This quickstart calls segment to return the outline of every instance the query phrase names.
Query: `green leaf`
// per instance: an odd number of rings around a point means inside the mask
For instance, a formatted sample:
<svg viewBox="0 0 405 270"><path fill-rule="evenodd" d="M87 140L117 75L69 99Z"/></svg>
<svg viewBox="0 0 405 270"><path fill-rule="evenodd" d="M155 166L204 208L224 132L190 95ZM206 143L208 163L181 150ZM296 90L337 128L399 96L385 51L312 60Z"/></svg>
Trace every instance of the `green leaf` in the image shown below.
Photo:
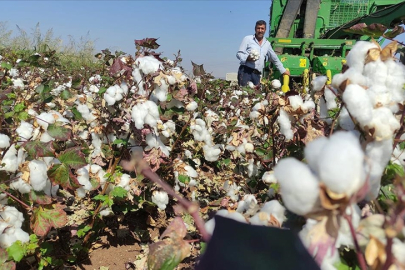
<svg viewBox="0 0 405 270"><path fill-rule="evenodd" d="M55 156L54 151L55 151L52 144L52 141L46 143L38 141L30 141L23 146L26 151L31 158L35 159L38 157L53 157Z"/></svg>
<svg viewBox="0 0 405 270"><path fill-rule="evenodd" d="M92 227L91 227L87 225L83 228L78 230L77 232L77 236L81 238L83 238L87 233L88 232L90 231Z"/></svg>
<svg viewBox="0 0 405 270"><path fill-rule="evenodd" d="M54 124L49 124L47 130L48 134L52 137L56 139L56 140L65 141L69 140L71 137L71 130L62 126L63 124L59 122L55 122Z"/></svg>
<svg viewBox="0 0 405 270"><path fill-rule="evenodd" d="M106 195L103 195L99 194L94 197L92 198L95 200L102 201L100 202L105 202L108 198L110 196Z"/></svg>
<svg viewBox="0 0 405 270"><path fill-rule="evenodd" d="M71 110L74 115L75 119L75 120L79 121L83 120L83 118L81 114L77 109L76 107L73 107Z"/></svg>
<svg viewBox="0 0 405 270"><path fill-rule="evenodd" d="M187 184L191 181L190 180L189 176L182 175L178 175L178 178L181 183Z"/></svg>
<svg viewBox="0 0 405 270"><path fill-rule="evenodd" d="M86 165L87 165L84 154L80 151L80 147L74 147L66 150L59 155L58 158L60 162L74 169L78 169Z"/></svg>
<svg viewBox="0 0 405 270"><path fill-rule="evenodd" d="M101 96L102 95L107 91L107 88L105 87L100 87L98 94Z"/></svg>
<svg viewBox="0 0 405 270"><path fill-rule="evenodd" d="M117 144L123 144L125 146L128 144L128 140L124 139L117 139L115 140L114 140L113 144L119 145Z"/></svg>
<svg viewBox="0 0 405 270"><path fill-rule="evenodd" d="M65 90L64 89L61 93L61 98L65 100L66 100L72 97L73 95L69 92L71 91Z"/></svg>
<svg viewBox="0 0 405 270"><path fill-rule="evenodd" d="M52 198L44 193L43 191L39 191L31 190L29 194L31 200L41 205L51 204L52 202Z"/></svg>
<svg viewBox="0 0 405 270"><path fill-rule="evenodd" d="M14 115L14 111L10 111L12 112L8 112L4 114L5 119L12 118Z"/></svg>
<svg viewBox="0 0 405 270"><path fill-rule="evenodd" d="M25 107L24 103L19 103L15 105L13 110L15 111L13 112L20 112L24 110L25 108Z"/></svg>
<svg viewBox="0 0 405 270"><path fill-rule="evenodd" d="M127 190L126 190L122 187L116 186L118 187L116 187L110 192L110 196L112 196L114 198L118 198L122 199L126 197L127 195Z"/></svg>
<svg viewBox="0 0 405 270"><path fill-rule="evenodd" d="M67 221L67 215L63 210L63 206L59 204L56 204L51 206L40 206L37 208L35 208L31 217L31 228L37 236L43 237L47 235L51 228L60 228L66 225Z"/></svg>
<svg viewBox="0 0 405 270"><path fill-rule="evenodd" d="M80 187L82 187L81 186L76 177L71 171L67 164L55 164L48 170L47 174L52 183L61 185L62 187L70 190L74 190Z"/></svg>
<svg viewBox="0 0 405 270"><path fill-rule="evenodd" d="M29 117L29 114L27 112L23 111L24 112L20 112L18 115L18 119L22 121L26 121Z"/></svg>
<svg viewBox="0 0 405 270"><path fill-rule="evenodd" d="M21 241L18 240L15 242L9 247L7 249L8 254L10 258L17 262L21 261L21 259L25 256L26 252L24 247Z"/></svg>
<svg viewBox="0 0 405 270"><path fill-rule="evenodd" d="M9 70L12 69L12 65L10 63L2 62L1 63L1 67Z"/></svg>

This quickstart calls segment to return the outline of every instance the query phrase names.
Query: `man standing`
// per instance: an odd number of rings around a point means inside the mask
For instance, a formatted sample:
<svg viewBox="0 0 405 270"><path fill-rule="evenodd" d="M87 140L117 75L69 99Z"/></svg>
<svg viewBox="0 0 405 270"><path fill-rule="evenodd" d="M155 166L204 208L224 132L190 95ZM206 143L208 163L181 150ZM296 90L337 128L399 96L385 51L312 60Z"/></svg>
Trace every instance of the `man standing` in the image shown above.
<svg viewBox="0 0 405 270"><path fill-rule="evenodd" d="M283 65L272 48L270 43L267 39L263 38L266 31L266 22L262 20L256 21L255 31L255 35L248 35L243 39L238 51L236 55L240 62L240 66L238 72L238 84L245 87L250 80L254 85L258 85L260 82L260 76L264 66L266 54L272 63L273 62L282 75L290 75L289 71L285 69Z"/></svg>

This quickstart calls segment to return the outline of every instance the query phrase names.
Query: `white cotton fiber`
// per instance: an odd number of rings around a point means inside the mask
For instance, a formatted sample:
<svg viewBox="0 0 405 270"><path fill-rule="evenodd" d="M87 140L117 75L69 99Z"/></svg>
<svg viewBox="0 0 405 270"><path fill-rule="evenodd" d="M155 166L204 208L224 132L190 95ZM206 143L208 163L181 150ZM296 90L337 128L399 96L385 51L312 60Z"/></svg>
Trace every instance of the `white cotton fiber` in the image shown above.
<svg viewBox="0 0 405 270"><path fill-rule="evenodd" d="M185 108L186 108L187 111L195 111L198 107L198 103L194 101L191 101L191 102L187 104Z"/></svg>
<svg viewBox="0 0 405 270"><path fill-rule="evenodd" d="M167 205L169 202L169 198L167 193L163 191L154 191L152 195L152 202L156 204L160 210L165 210Z"/></svg>
<svg viewBox="0 0 405 270"><path fill-rule="evenodd" d="M39 115L38 115L36 119L38 124L45 130L47 130L49 124L53 124L55 123L55 119L53 115L51 113L43 112Z"/></svg>
<svg viewBox="0 0 405 270"><path fill-rule="evenodd" d="M288 98L289 102L292 107L294 111L303 106L303 101L300 95L295 95L293 96L289 96Z"/></svg>
<svg viewBox="0 0 405 270"><path fill-rule="evenodd" d="M385 107L381 107L374 110L373 109L372 115L372 119L370 123L368 125L369 128L374 128L375 130L373 136L375 138L378 140L384 140L392 138L394 132L400 128L400 124L399 122L392 113L390 109Z"/></svg>
<svg viewBox="0 0 405 270"><path fill-rule="evenodd" d="M274 170L275 177L280 185L281 193L283 201L288 210L299 215L305 215L317 209L319 202L319 184L317 179L308 166L301 162L293 158L286 158L279 161Z"/></svg>
<svg viewBox="0 0 405 270"><path fill-rule="evenodd" d="M343 100L349 113L354 117L359 124L363 127L369 124L372 119L373 115L372 110L373 112L373 106L369 97L366 90L360 86L356 84L351 84L346 87L346 89L343 94Z"/></svg>
<svg viewBox="0 0 405 270"><path fill-rule="evenodd" d="M393 142L391 138L386 140L380 141L373 141L367 144L365 151L366 157L365 167L365 171L368 172L368 176L370 183L370 191L367 197L367 199L371 200L377 198L379 192L380 186L381 178L384 172L385 168L389 161L391 157L393 150Z"/></svg>
<svg viewBox="0 0 405 270"><path fill-rule="evenodd" d="M159 101L164 102L165 102L167 98L168 90L169 86L164 79L161 79L160 82L161 85L155 84L155 88L154 89L153 94Z"/></svg>
<svg viewBox="0 0 405 270"><path fill-rule="evenodd" d="M351 68L353 68L360 72L363 72L366 56L369 50L373 48L379 48L379 46L373 43L365 41L358 41L352 48L346 57L346 64Z"/></svg>
<svg viewBox="0 0 405 270"><path fill-rule="evenodd" d="M156 134L149 133L148 135L147 133L145 140L147 144L146 148L145 146L145 151L148 151L153 148L158 149L160 149L165 156L169 157L170 155L170 148L163 143L160 138L161 137L154 135Z"/></svg>
<svg viewBox="0 0 405 270"><path fill-rule="evenodd" d="M348 131L353 130L355 129L355 125L350 116L348 111L347 111L346 107L343 106L343 107L339 115L338 122L340 127L343 129Z"/></svg>
<svg viewBox="0 0 405 270"><path fill-rule="evenodd" d="M16 132L19 136L21 141L26 141L32 137L33 135L33 129L34 131L33 125L27 122L23 121L21 121L20 125L16 130Z"/></svg>
<svg viewBox="0 0 405 270"><path fill-rule="evenodd" d="M30 172L30 183L34 190L38 191L42 191L45 188L46 184L46 180L48 179L47 174L47 167L45 162L44 161L36 160L31 160L28 165Z"/></svg>
<svg viewBox="0 0 405 270"><path fill-rule="evenodd" d="M318 162L319 158L320 157L323 150L323 149L328 142L328 138L326 137L319 137L308 143L304 149L304 154L306 161L308 165L316 175L319 175L319 170L320 170Z"/></svg>
<svg viewBox="0 0 405 270"><path fill-rule="evenodd" d="M85 104L80 104L77 106L77 110L81 113L81 115L86 122L89 123L90 123L96 119L96 118L92 112L90 111L89 107Z"/></svg>
<svg viewBox="0 0 405 270"><path fill-rule="evenodd" d="M350 196L357 192L363 185L365 181L364 162L364 154L359 142L355 135L352 132L338 131L331 136L322 148L322 150L317 161L320 181L326 185L328 189L335 193Z"/></svg>
<svg viewBox="0 0 405 270"><path fill-rule="evenodd" d="M267 171L263 174L262 179L262 181L267 184L276 183L277 183L277 181L274 175L274 171Z"/></svg>
<svg viewBox="0 0 405 270"><path fill-rule="evenodd" d="M3 158L0 165L0 170L4 170L9 172L13 172L17 171L18 167L17 151L15 148L15 144L14 144L10 146L10 147L3 157ZM3 168L2 166L1 168L1 164L4 164Z"/></svg>
<svg viewBox="0 0 405 270"><path fill-rule="evenodd" d="M327 87L325 87L324 92L325 99L328 111L329 110L331 110L337 108L337 104L335 98L336 100L336 96L332 91L332 90Z"/></svg>
<svg viewBox="0 0 405 270"><path fill-rule="evenodd" d="M161 62L158 60L153 56L143 56L145 57L140 57L135 60L135 62L138 66L142 73L146 75L152 74L158 71L158 70L161 66Z"/></svg>
<svg viewBox="0 0 405 270"><path fill-rule="evenodd" d="M3 134L0 133L0 148L6 148L10 146L10 139L7 135Z"/></svg>
<svg viewBox="0 0 405 270"><path fill-rule="evenodd" d="M273 201L266 202L262 207L260 211L260 212L264 212L269 214L275 217L280 224L281 226L286 219L285 214L286 209L276 200L271 200Z"/></svg>
<svg viewBox="0 0 405 270"><path fill-rule="evenodd" d="M279 80L275 79L271 81L271 85L273 89L279 89L281 86L281 82Z"/></svg>
<svg viewBox="0 0 405 270"><path fill-rule="evenodd" d="M216 145L212 146L211 144L205 144L203 147L204 157L207 161L211 162L216 161L219 159L219 156L221 153L220 145Z"/></svg>
<svg viewBox="0 0 405 270"><path fill-rule="evenodd" d="M131 179L130 175L126 174L122 174L122 175L118 184L116 185L123 188L128 191L130 190L130 188L129 184Z"/></svg>
<svg viewBox="0 0 405 270"><path fill-rule="evenodd" d="M288 114L282 109L280 109L280 113L278 118L277 119L278 122L280 127L280 131L285 137L287 142L293 138L293 132L291 128L291 123Z"/></svg>
<svg viewBox="0 0 405 270"><path fill-rule="evenodd" d="M21 174L20 172L18 175L18 179L11 182L10 184L10 188L18 191L22 194L24 194L29 193L32 188L31 185L30 185L23 180L22 181Z"/></svg>
<svg viewBox="0 0 405 270"><path fill-rule="evenodd" d="M327 76L318 76L313 80L311 81L312 91L316 92L322 90L325 85L327 81Z"/></svg>

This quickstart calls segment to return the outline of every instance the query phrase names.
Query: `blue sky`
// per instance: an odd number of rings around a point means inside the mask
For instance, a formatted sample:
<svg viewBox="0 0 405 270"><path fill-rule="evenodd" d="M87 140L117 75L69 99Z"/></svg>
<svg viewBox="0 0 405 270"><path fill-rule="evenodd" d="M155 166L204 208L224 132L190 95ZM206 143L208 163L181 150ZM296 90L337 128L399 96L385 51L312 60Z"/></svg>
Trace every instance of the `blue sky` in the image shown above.
<svg viewBox="0 0 405 270"><path fill-rule="evenodd" d="M1 1L2 13L0 21L7 22L8 29L18 34L17 25L28 33L32 32L38 22L43 33L52 28L55 36L67 40L69 34L77 40L82 36L90 35L90 39L94 40L98 51L109 47L112 51L120 50L133 55L135 51L134 40L149 37L159 38L158 43L161 45L158 50L162 55L174 59L173 55L180 49L183 60L182 66L186 69L186 73L191 73L191 60L198 64L204 64L205 71L212 72L215 77L225 77L226 72L236 72L239 65L236 55L240 43L245 35L253 34L255 22L261 19L269 22L269 9L270 1L218 1L212 0L198 1L194 0L172 1L166 1Z"/></svg>

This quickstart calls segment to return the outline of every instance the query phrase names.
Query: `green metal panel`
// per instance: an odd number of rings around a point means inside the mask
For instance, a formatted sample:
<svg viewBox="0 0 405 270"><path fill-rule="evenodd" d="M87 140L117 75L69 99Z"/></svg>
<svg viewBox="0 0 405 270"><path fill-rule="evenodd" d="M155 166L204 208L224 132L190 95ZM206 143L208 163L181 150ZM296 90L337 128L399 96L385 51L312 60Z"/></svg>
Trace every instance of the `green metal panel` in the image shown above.
<svg viewBox="0 0 405 270"><path fill-rule="evenodd" d="M332 76L341 72L345 58L343 57L339 57L317 56L315 57L314 57L311 64L312 68L312 71L319 74L326 75L326 71L330 69Z"/></svg>

